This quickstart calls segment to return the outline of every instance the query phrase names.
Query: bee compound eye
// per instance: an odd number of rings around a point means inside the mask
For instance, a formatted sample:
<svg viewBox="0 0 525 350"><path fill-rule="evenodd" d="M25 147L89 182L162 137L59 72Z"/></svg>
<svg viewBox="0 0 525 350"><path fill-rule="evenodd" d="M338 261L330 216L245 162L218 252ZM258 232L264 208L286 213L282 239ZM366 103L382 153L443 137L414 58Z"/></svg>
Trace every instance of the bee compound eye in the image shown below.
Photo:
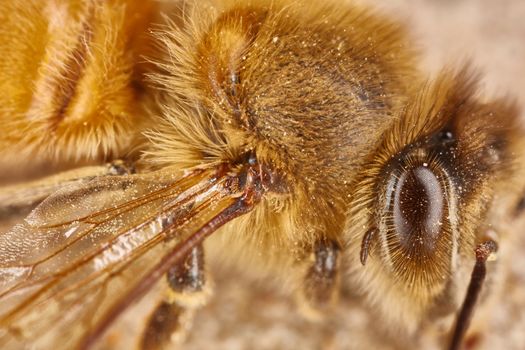
<svg viewBox="0 0 525 350"><path fill-rule="evenodd" d="M423 245L428 249L433 249L435 242L441 231L442 221L444 210L444 194L442 186L438 178L428 166L424 165L402 172L398 179L394 192L392 217L395 230L402 246L410 250L416 245Z"/></svg>

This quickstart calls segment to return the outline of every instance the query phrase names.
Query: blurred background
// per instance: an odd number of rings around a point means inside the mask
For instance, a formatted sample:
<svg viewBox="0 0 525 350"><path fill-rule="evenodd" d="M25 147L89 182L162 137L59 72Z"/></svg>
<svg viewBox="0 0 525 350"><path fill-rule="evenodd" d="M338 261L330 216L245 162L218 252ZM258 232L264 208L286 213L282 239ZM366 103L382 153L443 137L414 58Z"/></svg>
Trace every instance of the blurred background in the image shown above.
<svg viewBox="0 0 525 350"><path fill-rule="evenodd" d="M423 54L423 69L435 71L444 65L456 65L467 60L481 71L487 94L509 95L516 98L522 107L525 106L525 91L522 79L525 73L525 0L410 0L361 0L362 3L370 4L381 12L397 19L407 27Z"/></svg>

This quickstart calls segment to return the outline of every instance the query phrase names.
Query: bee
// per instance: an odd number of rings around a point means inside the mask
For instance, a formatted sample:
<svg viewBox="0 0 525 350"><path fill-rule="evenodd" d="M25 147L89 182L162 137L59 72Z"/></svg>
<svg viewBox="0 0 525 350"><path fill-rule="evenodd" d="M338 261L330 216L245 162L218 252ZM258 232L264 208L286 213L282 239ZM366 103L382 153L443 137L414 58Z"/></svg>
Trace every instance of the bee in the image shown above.
<svg viewBox="0 0 525 350"><path fill-rule="evenodd" d="M146 349L167 348L180 341L194 309L209 300L211 288L205 265L205 254L219 255L224 264L242 266L249 276L276 284L296 298L303 314L314 321L324 318L345 299L355 300L381 321L376 330L399 346L421 347L423 334L433 334L439 347L460 348L477 305L473 334L490 308L490 299L498 296L514 229L523 222L525 182L525 140L518 109L505 99L484 100L478 92L477 76L469 69L443 69L433 80L417 69L418 56L400 26L360 5L318 1L266 0L240 1L36 1L0 3L0 39L2 90L0 105L2 168L43 169L53 174L0 188L0 214L6 221L24 215L24 219L0 235L0 341L2 348L92 348L124 312L158 285L165 294L145 320L139 346Z"/></svg>

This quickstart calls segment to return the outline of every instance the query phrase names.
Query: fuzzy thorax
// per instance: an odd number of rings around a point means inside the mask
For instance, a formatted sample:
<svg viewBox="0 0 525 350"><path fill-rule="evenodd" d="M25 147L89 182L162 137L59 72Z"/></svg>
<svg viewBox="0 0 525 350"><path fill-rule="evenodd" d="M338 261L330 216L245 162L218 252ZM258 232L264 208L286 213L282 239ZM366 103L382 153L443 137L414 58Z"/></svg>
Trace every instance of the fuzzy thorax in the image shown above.
<svg viewBox="0 0 525 350"><path fill-rule="evenodd" d="M410 66L412 54L406 48L399 29L384 19L353 6L317 5L292 6L288 1L255 1L250 5L234 1L225 1L220 8L199 6L199 11L189 8L158 34L167 55L158 65L160 73L151 77L164 93L159 98L163 111L154 129L148 133L152 146L145 152L147 162L154 167L175 165L185 168L204 166L221 162L236 163L247 151L254 151L259 161L266 164L280 174L287 191L268 196L266 202L247 219L261 232L254 241L283 246L284 254L310 247L317 238L329 238L340 242L349 187L363 156L372 149L381 133L391 123L394 112L402 103L409 82L404 80L413 76Z"/></svg>

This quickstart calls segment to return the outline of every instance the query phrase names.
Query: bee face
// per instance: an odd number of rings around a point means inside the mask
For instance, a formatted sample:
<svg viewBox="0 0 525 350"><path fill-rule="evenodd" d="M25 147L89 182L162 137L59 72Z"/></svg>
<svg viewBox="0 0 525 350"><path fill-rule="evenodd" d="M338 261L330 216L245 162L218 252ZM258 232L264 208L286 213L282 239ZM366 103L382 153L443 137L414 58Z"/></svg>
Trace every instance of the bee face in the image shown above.
<svg viewBox="0 0 525 350"><path fill-rule="evenodd" d="M350 233L350 251L352 264L358 265L358 250L363 249L356 241L369 230L375 231L369 265L365 270L351 267L352 272L372 293L367 295L383 308L384 314L394 318L397 323L415 329L419 322L437 309L446 309L457 300L458 285L456 277L463 274L474 246L484 239L489 222L488 215L495 194L501 186L501 181L506 175L515 171L513 140L520 137L514 132L518 126L515 109L500 102L484 104L476 101L473 94L475 86L464 72L454 76L443 76L434 85L423 88L407 106L398 122L386 134L381 144L372 154L368 164L360 178L351 208L347 228Z"/></svg>

